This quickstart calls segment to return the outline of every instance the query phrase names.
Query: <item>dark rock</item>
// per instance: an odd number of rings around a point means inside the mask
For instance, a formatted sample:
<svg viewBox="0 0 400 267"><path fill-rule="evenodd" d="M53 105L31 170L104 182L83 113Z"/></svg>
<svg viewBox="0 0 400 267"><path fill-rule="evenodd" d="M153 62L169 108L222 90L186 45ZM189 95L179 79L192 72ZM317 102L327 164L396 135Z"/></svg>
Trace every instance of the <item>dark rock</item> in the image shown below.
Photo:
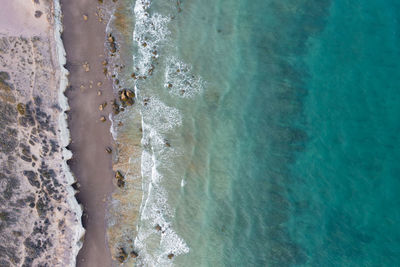
<svg viewBox="0 0 400 267"><path fill-rule="evenodd" d="M42 11L38 10L36 10L34 15L36 18L40 18L43 13Z"/></svg>
<svg viewBox="0 0 400 267"><path fill-rule="evenodd" d="M158 223L155 228L157 231L161 231L162 229L160 225Z"/></svg>
<svg viewBox="0 0 400 267"><path fill-rule="evenodd" d="M116 101L117 100L113 100L112 103L112 108L115 115L119 114L120 110L119 106Z"/></svg>
<svg viewBox="0 0 400 267"><path fill-rule="evenodd" d="M168 255L168 258L171 259L174 257L174 253L173 255L172 253Z"/></svg>
<svg viewBox="0 0 400 267"><path fill-rule="evenodd" d="M117 184L117 185L119 188L123 188L125 185L125 181L122 179L118 179Z"/></svg>
<svg viewBox="0 0 400 267"><path fill-rule="evenodd" d="M134 258L138 257L138 253L134 251L131 251L130 254L131 257Z"/></svg>
<svg viewBox="0 0 400 267"><path fill-rule="evenodd" d="M128 255L125 251L124 248L119 248L117 259L120 263L122 263L127 259Z"/></svg>
<svg viewBox="0 0 400 267"><path fill-rule="evenodd" d="M116 53L117 49L116 48L116 44L115 43L111 43L110 45L111 49L110 48L111 53Z"/></svg>
<svg viewBox="0 0 400 267"><path fill-rule="evenodd" d="M119 96L120 100L124 106L128 105L129 106L134 104L134 100L135 95L133 91L126 89L124 89L119 92Z"/></svg>
<svg viewBox="0 0 400 267"><path fill-rule="evenodd" d="M118 179L124 179L124 177L120 171L117 171L115 174L115 178Z"/></svg>
<svg viewBox="0 0 400 267"><path fill-rule="evenodd" d="M107 147L106 150L107 153L110 154L112 153L112 148L111 147Z"/></svg>

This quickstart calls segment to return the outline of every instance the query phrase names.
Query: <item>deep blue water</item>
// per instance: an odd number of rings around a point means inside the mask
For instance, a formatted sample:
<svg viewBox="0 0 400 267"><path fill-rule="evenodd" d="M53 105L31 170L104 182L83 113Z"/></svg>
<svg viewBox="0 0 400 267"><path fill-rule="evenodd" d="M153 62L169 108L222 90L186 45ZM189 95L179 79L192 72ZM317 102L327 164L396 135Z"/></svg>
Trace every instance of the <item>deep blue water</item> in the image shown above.
<svg viewBox="0 0 400 267"><path fill-rule="evenodd" d="M143 261L161 265L171 262L178 266L400 266L400 81L400 2L388 0L212 0L181 0L179 13L174 2L154 1L148 13L174 17L167 25L170 33L164 41L157 43L159 56L153 76L137 83L139 99L149 97L159 100L175 112L164 107L153 113L146 107L143 111L145 140L152 146L148 151L157 161L145 176L145 185L154 183L157 196L167 196L166 204L160 201L142 208L142 233L151 233L155 223L170 226L189 248L189 252L182 252L169 243L156 238L156 232L141 239L140 249L151 256ZM181 83L169 74L168 66L181 75L171 57L191 67L188 76L202 81ZM155 141L163 138L169 139L175 152L169 152ZM155 126L159 122L174 121L181 120L172 128ZM169 252L177 254L172 261L165 260ZM153 209L164 216L147 215ZM191 90L195 92L190 98L184 95ZM139 55L134 60L141 63Z"/></svg>

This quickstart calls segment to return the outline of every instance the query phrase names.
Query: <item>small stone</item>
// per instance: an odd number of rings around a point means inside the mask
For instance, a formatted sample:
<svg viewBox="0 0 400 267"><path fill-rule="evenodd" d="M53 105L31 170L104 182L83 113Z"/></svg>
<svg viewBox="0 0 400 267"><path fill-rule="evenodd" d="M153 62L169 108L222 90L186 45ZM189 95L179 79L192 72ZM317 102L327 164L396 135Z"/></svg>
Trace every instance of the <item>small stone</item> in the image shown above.
<svg viewBox="0 0 400 267"><path fill-rule="evenodd" d="M136 96L135 95L132 91L128 90L126 90L126 94L128 98L132 98Z"/></svg>
<svg viewBox="0 0 400 267"><path fill-rule="evenodd" d="M122 179L118 179L117 181L117 185L119 188L123 188L125 185L125 181Z"/></svg>
<svg viewBox="0 0 400 267"><path fill-rule="evenodd" d="M115 178L118 179L124 179L124 177L120 171L117 171L115 174Z"/></svg>
<svg viewBox="0 0 400 267"><path fill-rule="evenodd" d="M101 116L100 120L101 122L105 122L106 120L105 116Z"/></svg>
<svg viewBox="0 0 400 267"><path fill-rule="evenodd" d="M138 253L134 251L131 251L130 254L131 257L134 258L138 257Z"/></svg>
<svg viewBox="0 0 400 267"><path fill-rule="evenodd" d="M100 104L98 108L99 108L100 111L104 110L103 109L103 104Z"/></svg>
<svg viewBox="0 0 400 267"><path fill-rule="evenodd" d="M116 53L117 49L116 50L116 45L113 41L111 44L110 42L111 51L110 49L111 53Z"/></svg>
<svg viewBox="0 0 400 267"><path fill-rule="evenodd" d="M106 147L106 151L109 155L110 154L112 153L112 148L110 147Z"/></svg>
<svg viewBox="0 0 400 267"><path fill-rule="evenodd" d="M89 72L90 70L90 66L88 62L84 62L84 64L82 65L85 71L85 72Z"/></svg>
<svg viewBox="0 0 400 267"><path fill-rule="evenodd" d="M174 257L174 253L173 255L172 253L168 255L168 258L171 259Z"/></svg>
<svg viewBox="0 0 400 267"><path fill-rule="evenodd" d="M157 231L161 231L162 229L160 225L158 223L155 228Z"/></svg>
<svg viewBox="0 0 400 267"><path fill-rule="evenodd" d="M102 65L106 66L108 63L105 59L103 62L102 60Z"/></svg>
<svg viewBox="0 0 400 267"><path fill-rule="evenodd" d="M126 89L124 89L119 92L120 99L124 106L125 105L129 105L129 106L134 104L134 100L133 99L135 96L134 92L130 90Z"/></svg>
<svg viewBox="0 0 400 267"><path fill-rule="evenodd" d="M35 16L36 18L40 18L42 16L43 12L39 10L35 11L34 17Z"/></svg>
<svg viewBox="0 0 400 267"><path fill-rule="evenodd" d="M115 115L119 114L120 110L119 106L116 102L116 100L113 100L112 103L112 108Z"/></svg>
<svg viewBox="0 0 400 267"><path fill-rule="evenodd" d="M88 16L84 14L83 17L84 21L87 21L88 20Z"/></svg>
<svg viewBox="0 0 400 267"><path fill-rule="evenodd" d="M147 45L147 43L145 42L141 44L143 45L141 46L146 47Z"/></svg>
<svg viewBox="0 0 400 267"><path fill-rule="evenodd" d="M124 249L125 248L119 248L119 251L117 259L120 263L123 263L126 259L128 256Z"/></svg>
<svg viewBox="0 0 400 267"><path fill-rule="evenodd" d="M99 90L97 93L98 96L101 96L102 94L103 93Z"/></svg>
<svg viewBox="0 0 400 267"><path fill-rule="evenodd" d="M102 85L101 81L100 83L99 81L97 84L98 87L101 87Z"/></svg>
<svg viewBox="0 0 400 267"><path fill-rule="evenodd" d="M170 84L169 82L167 86L169 87L167 88L169 88L173 87L172 86L171 82Z"/></svg>

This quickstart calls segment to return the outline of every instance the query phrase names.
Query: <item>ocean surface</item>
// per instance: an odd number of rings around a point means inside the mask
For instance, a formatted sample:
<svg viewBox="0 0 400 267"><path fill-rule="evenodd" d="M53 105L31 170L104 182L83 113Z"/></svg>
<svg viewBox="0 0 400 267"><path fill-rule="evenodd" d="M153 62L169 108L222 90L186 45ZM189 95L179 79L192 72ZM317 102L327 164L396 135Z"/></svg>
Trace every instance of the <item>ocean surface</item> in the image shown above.
<svg viewBox="0 0 400 267"><path fill-rule="evenodd" d="M127 57L131 57L136 79L133 83L141 110L143 134L142 174L144 195L140 211L140 221L134 243L139 255L138 266L400 266L400 5L396 0L174 0L131 0L134 31L128 33L136 46Z"/></svg>

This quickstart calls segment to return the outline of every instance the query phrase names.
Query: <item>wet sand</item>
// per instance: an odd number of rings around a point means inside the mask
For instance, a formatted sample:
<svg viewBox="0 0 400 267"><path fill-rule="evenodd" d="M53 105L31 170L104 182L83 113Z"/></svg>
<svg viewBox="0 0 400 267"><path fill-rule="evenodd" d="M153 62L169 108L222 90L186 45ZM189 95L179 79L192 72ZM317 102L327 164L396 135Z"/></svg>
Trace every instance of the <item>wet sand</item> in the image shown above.
<svg viewBox="0 0 400 267"><path fill-rule="evenodd" d="M86 229L85 241L77 259L77 266L111 266L112 262L106 239L106 202L114 188L112 182L113 176L111 155L106 152L105 148L112 145L112 138L110 132L110 122L107 117L111 110L110 102L113 98L112 84L103 73L102 61L106 59L104 45L106 24L98 21L96 14L98 5L97 1L87 0L72 1L61 0L64 24L63 41L67 56L67 68L70 72L69 79L70 88L66 92L70 106L69 117L69 125L72 141L69 147L72 151L73 157L69 164L80 185L80 192L77 197L84 207L83 224ZM105 102L109 103L103 111L99 111L99 105ZM99 121L101 116L106 116L106 122ZM97 95L99 90L102 92L101 96ZM87 61L88 65L83 66Z"/></svg>

